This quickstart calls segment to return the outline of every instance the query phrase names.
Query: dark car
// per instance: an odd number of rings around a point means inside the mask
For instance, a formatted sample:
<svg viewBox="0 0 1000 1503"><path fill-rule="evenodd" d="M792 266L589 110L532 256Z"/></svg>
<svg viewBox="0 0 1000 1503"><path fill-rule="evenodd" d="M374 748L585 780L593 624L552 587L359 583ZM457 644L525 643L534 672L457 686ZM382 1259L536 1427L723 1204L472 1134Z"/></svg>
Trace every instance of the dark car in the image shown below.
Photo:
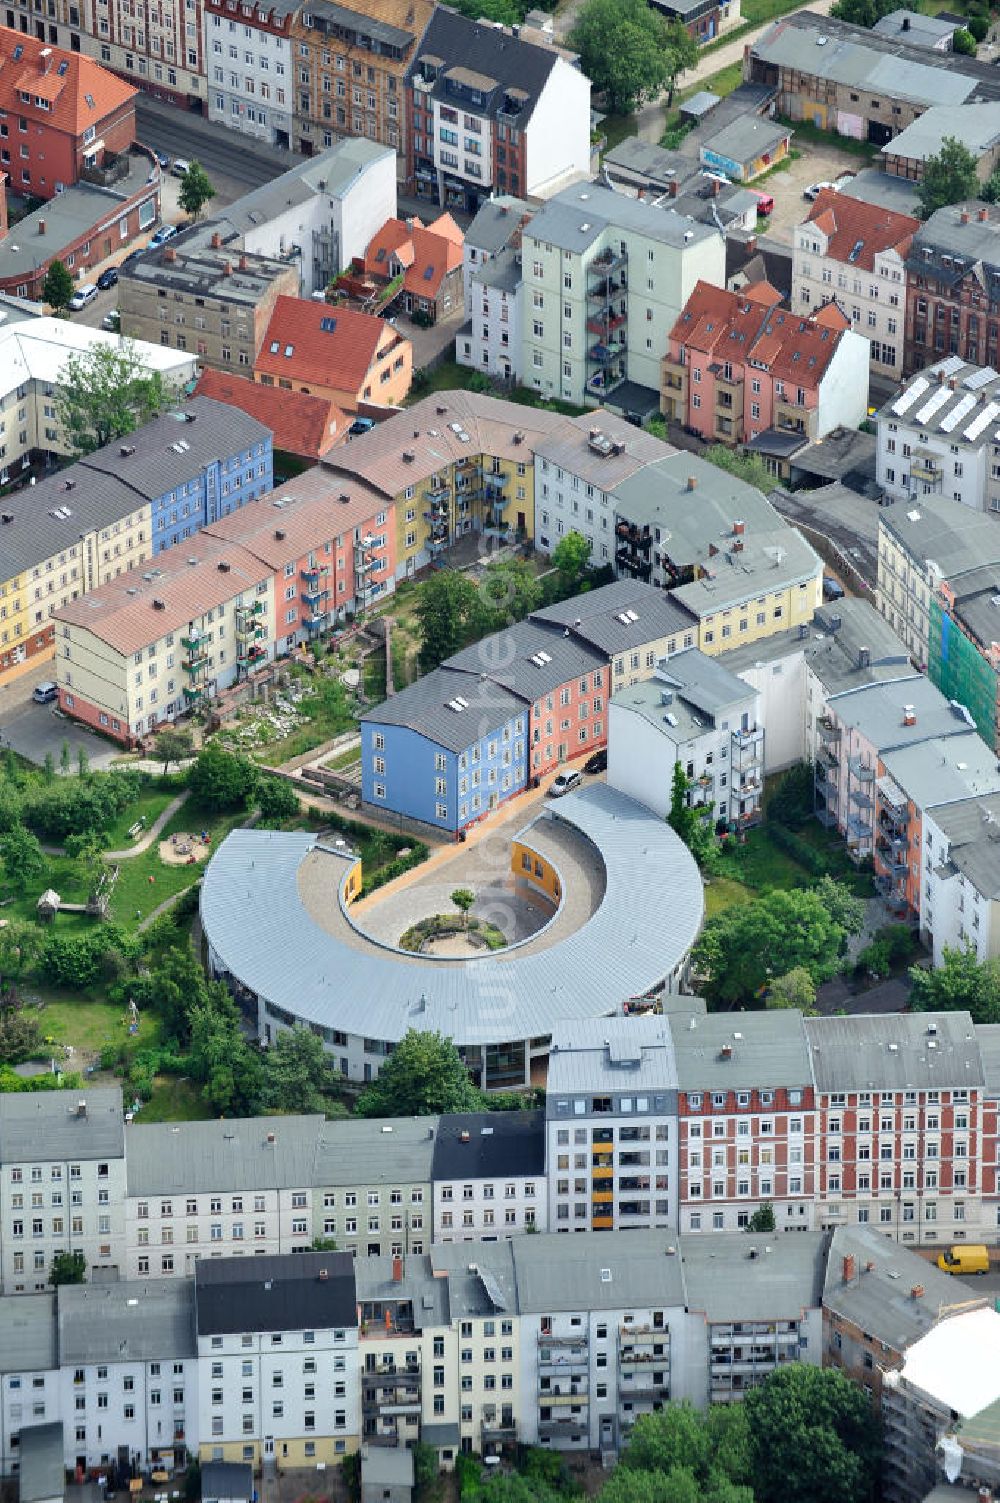
<svg viewBox="0 0 1000 1503"><path fill-rule="evenodd" d="M154 154L161 169L167 169L170 165L170 157L161 151L154 149Z"/></svg>
<svg viewBox="0 0 1000 1503"><path fill-rule="evenodd" d="M118 284L119 278L119 273L117 268L111 267L103 271L97 279L97 288L102 291L108 290Z"/></svg>
<svg viewBox="0 0 1000 1503"><path fill-rule="evenodd" d="M844 597L844 588L834 576L824 575L823 580L823 595L825 600L830 601L838 600Z"/></svg>
<svg viewBox="0 0 1000 1503"><path fill-rule="evenodd" d="M595 752L584 764L584 772L591 775L602 773L607 770L608 760L607 748Z"/></svg>
<svg viewBox="0 0 1000 1503"><path fill-rule="evenodd" d="M120 264L119 270L133 263L140 258L143 253L143 248L139 248L129 253Z"/></svg>

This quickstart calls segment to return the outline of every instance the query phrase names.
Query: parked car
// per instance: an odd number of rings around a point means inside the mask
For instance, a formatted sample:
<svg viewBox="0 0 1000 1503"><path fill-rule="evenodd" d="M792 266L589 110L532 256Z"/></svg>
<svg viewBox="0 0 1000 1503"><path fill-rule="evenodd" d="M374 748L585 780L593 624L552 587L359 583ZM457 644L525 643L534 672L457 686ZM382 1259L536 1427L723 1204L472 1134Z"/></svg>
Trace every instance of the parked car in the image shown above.
<svg viewBox="0 0 1000 1503"><path fill-rule="evenodd" d="M170 223L162 224L154 234L149 243L149 248L160 246L175 236L178 232L176 226Z"/></svg>
<svg viewBox="0 0 1000 1503"><path fill-rule="evenodd" d="M845 593L843 587L835 577L824 575L823 582L823 595L825 600L834 601L843 598Z"/></svg>
<svg viewBox="0 0 1000 1503"><path fill-rule="evenodd" d="M154 155L161 169L168 169L170 166L170 159L168 155L159 150L154 149Z"/></svg>
<svg viewBox="0 0 1000 1503"><path fill-rule="evenodd" d="M606 748L594 753L587 761L584 765L584 771L588 774L598 774L606 771L608 763L608 753Z"/></svg>
<svg viewBox="0 0 1000 1503"><path fill-rule="evenodd" d="M108 290L116 285L119 280L119 273L117 268L113 267L109 267L100 274L97 280L97 288L102 291Z"/></svg>
<svg viewBox="0 0 1000 1503"><path fill-rule="evenodd" d="M33 701L41 704L50 703L58 698L58 689L56 683L52 681L46 681L39 684L34 688L32 696Z"/></svg>
<svg viewBox="0 0 1000 1503"><path fill-rule="evenodd" d="M93 284L84 284L77 289L70 299L68 306L71 311L79 311L89 305L98 295L98 287Z"/></svg>
<svg viewBox="0 0 1000 1503"><path fill-rule="evenodd" d="M757 201L757 213L759 217L768 217L773 213L774 207L774 201L773 196L765 192L752 189L749 190Z"/></svg>
<svg viewBox="0 0 1000 1503"><path fill-rule="evenodd" d="M139 248L129 253L122 261L119 266L119 271L123 268L135 262L143 253L143 248Z"/></svg>
<svg viewBox="0 0 1000 1503"><path fill-rule="evenodd" d="M574 769L567 769L556 776L549 788L548 792L551 797L560 797L578 787L582 784L582 776L580 772Z"/></svg>
<svg viewBox="0 0 1000 1503"><path fill-rule="evenodd" d="M827 181L820 181L806 187L803 192L803 197L810 202L818 198L821 192L827 188L837 192L837 184Z"/></svg>
<svg viewBox="0 0 1000 1503"><path fill-rule="evenodd" d="M172 174L178 177L184 177L192 164L186 159L178 158L173 161L170 170Z"/></svg>
<svg viewBox="0 0 1000 1503"><path fill-rule="evenodd" d="M120 331L120 311L114 308L104 315L101 325L102 329L116 333Z"/></svg>
<svg viewBox="0 0 1000 1503"><path fill-rule="evenodd" d="M358 436L370 431L374 426L374 420L364 417L358 417L352 423L349 428L348 433L349 437Z"/></svg>

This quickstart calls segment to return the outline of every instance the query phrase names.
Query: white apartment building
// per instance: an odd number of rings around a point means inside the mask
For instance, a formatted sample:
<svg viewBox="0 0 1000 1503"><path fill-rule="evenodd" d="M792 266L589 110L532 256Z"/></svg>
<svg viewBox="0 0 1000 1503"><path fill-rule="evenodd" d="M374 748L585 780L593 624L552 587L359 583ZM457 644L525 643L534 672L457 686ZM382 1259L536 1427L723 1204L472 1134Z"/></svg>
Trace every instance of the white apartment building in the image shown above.
<svg viewBox="0 0 1000 1503"><path fill-rule="evenodd" d="M440 1117L322 1121L314 1158L312 1202L313 1237L336 1240L337 1246L361 1258L423 1253L430 1248L432 1237L432 1163Z"/></svg>
<svg viewBox="0 0 1000 1503"><path fill-rule="evenodd" d="M811 207L807 220L794 230L791 309L797 314L811 312L833 300L850 320L853 331L869 339L871 370L881 376L898 380L902 376L906 302L906 258L919 223L915 218L829 190L820 194Z"/></svg>
<svg viewBox="0 0 1000 1503"><path fill-rule="evenodd" d="M545 1114L541 1111L526 1112L453 1114L441 1119L436 1139L432 1167L434 1240L438 1243L505 1240L528 1231L540 1232L547 1229L547 1187L545 1173Z"/></svg>
<svg viewBox="0 0 1000 1503"><path fill-rule="evenodd" d="M945 950L972 950L981 962L1000 955L1000 795L994 793L937 805L925 810L923 820L920 910L921 940L932 953L935 967L943 964Z"/></svg>
<svg viewBox="0 0 1000 1503"><path fill-rule="evenodd" d="M323 1252L239 1261L199 1261L195 1277L199 1372L199 1459L259 1463L273 1459L281 1467L329 1465L357 1448L360 1420L357 1316L353 1259L345 1253Z"/></svg>
<svg viewBox="0 0 1000 1503"><path fill-rule="evenodd" d="M543 206L523 232L522 367L524 383L549 396L583 404L620 406L614 394L628 382L624 400L627 410L659 411L660 364L673 326L699 279L721 287L725 285L725 239L714 226L699 224L663 208L590 184L565 189Z"/></svg>
<svg viewBox="0 0 1000 1503"><path fill-rule="evenodd" d="M977 367L951 354L908 380L901 393L883 406L877 415L877 482L893 501L919 502L925 495L955 501L976 511L1000 511L1000 378L988 367Z"/></svg>
<svg viewBox="0 0 1000 1503"><path fill-rule="evenodd" d="M19 1433L22 1427L50 1423L61 1416L61 1400L55 1304L55 1292L51 1292L28 1299L0 1297L0 1475L10 1476L18 1466Z"/></svg>
<svg viewBox="0 0 1000 1503"><path fill-rule="evenodd" d="M765 766L765 737L757 692L725 666L723 660L708 657L695 647L677 652L660 663L652 678L615 694L609 704L608 781L666 819L671 807L674 770L679 762L689 783L687 805L709 809L714 821L748 822L759 814Z"/></svg>
<svg viewBox="0 0 1000 1503"><path fill-rule="evenodd" d="M522 311L521 238L523 225L530 219L531 210L526 201L503 194L485 201L466 231L463 246L463 288L465 323L456 338L456 362L504 379L521 380L521 321Z"/></svg>
<svg viewBox="0 0 1000 1503"><path fill-rule="evenodd" d="M127 1281L105 1285L61 1286L57 1293L60 1411L67 1468L89 1469L109 1466L173 1469L183 1467L187 1453L198 1454L198 1369L194 1322L194 1287L190 1281L177 1285Z"/></svg>
<svg viewBox="0 0 1000 1503"><path fill-rule="evenodd" d="M46 1291L53 1256L58 1252L83 1252L88 1277L117 1277L125 1266L125 1195L124 1128L120 1090L100 1087L78 1092L0 1093L0 1275L4 1295Z"/></svg>
<svg viewBox="0 0 1000 1503"><path fill-rule="evenodd" d="M466 230L463 243L463 293L466 316L471 312L470 290L475 276L506 250L520 251L522 227L530 218L533 210L526 200L504 193L499 193L489 198L480 208Z"/></svg>
<svg viewBox="0 0 1000 1503"><path fill-rule="evenodd" d="M677 1226L677 1084L673 1037L663 1018L582 1020L552 1036L546 1102L546 1157L549 1186L549 1227L555 1232Z"/></svg>
<svg viewBox="0 0 1000 1503"><path fill-rule="evenodd" d="M289 149L292 138L295 79L291 40L288 33L295 6L283 0L273 4L240 7L239 17L219 0L203 0L203 48L208 120L267 144Z"/></svg>

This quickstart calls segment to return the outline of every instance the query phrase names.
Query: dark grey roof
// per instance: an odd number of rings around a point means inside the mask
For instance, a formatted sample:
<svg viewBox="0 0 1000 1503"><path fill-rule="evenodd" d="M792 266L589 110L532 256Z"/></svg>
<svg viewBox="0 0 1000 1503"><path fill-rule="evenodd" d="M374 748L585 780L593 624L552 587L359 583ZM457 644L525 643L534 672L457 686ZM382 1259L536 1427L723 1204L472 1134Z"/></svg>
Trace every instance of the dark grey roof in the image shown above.
<svg viewBox="0 0 1000 1503"><path fill-rule="evenodd" d="M348 1252L309 1253L246 1258L198 1259L195 1272L197 1327L198 1335L356 1327L354 1260Z"/></svg>
<svg viewBox="0 0 1000 1503"><path fill-rule="evenodd" d="M944 497L921 496L910 506L898 505L880 510L879 522L921 566L928 561L934 561L946 581L953 583L964 575L990 564L1000 564L1000 517L976 511L969 507Z"/></svg>
<svg viewBox="0 0 1000 1503"><path fill-rule="evenodd" d="M524 702L499 684L488 680L482 681L468 673L440 666L360 717L363 723L405 727L454 752L461 752L481 738L485 725L494 726L525 712ZM460 698L467 701L467 707L457 710L450 707Z"/></svg>
<svg viewBox="0 0 1000 1503"><path fill-rule="evenodd" d="M868 684L837 695L831 699L831 708L841 723L854 729L883 755L888 751L913 746L938 738L969 734L970 723L957 707L925 676L914 672L912 676L885 683ZM904 707L914 710L915 719L904 724Z"/></svg>
<svg viewBox="0 0 1000 1503"><path fill-rule="evenodd" d="M476 266L472 274L474 282L482 286L492 287L509 294L515 294L520 286L522 279L521 252L512 247L497 251L489 260ZM471 318L460 332L468 334L472 328Z"/></svg>
<svg viewBox="0 0 1000 1503"><path fill-rule="evenodd" d="M0 523L0 566L7 577L32 568L61 551L78 545L81 533L102 529L143 508L146 499L122 481L75 463L66 469L41 479L33 486L25 485L4 495L0 511L7 521Z"/></svg>
<svg viewBox="0 0 1000 1503"><path fill-rule="evenodd" d="M672 1027L679 1090L687 1092L794 1087L808 1087L812 1078L810 1053L801 1014L794 1010L763 1012L689 1015Z"/></svg>
<svg viewBox="0 0 1000 1503"><path fill-rule="evenodd" d="M92 230L95 238L108 232L100 227L114 222L114 216L128 198L141 193L145 185L149 184L145 202L151 201L155 192L153 162L143 150L135 150L129 154L127 175L108 187L81 182L64 188L17 222L0 241L0 277L11 286L17 277L28 280L52 259L71 249ZM84 274L80 281L85 282L90 278Z"/></svg>
<svg viewBox="0 0 1000 1503"><path fill-rule="evenodd" d="M727 288L736 276L745 275L750 283L765 280L783 294L785 301L789 301L792 284L792 249L765 237L760 237L752 230L728 235L726 241L726 282Z"/></svg>
<svg viewBox="0 0 1000 1503"><path fill-rule="evenodd" d="M249 1503L254 1494L253 1467L248 1463L207 1461L202 1464L200 1478L202 1499L207 1503L211 1500L228 1499L242 1499Z"/></svg>
<svg viewBox="0 0 1000 1503"><path fill-rule="evenodd" d="M679 695L696 708L713 717L746 697L746 685L731 672L726 664L693 647L671 655L658 671L657 681L676 689Z"/></svg>
<svg viewBox="0 0 1000 1503"><path fill-rule="evenodd" d="M18 1373L37 1372L53 1369L58 1366L58 1350L56 1338L56 1301L54 1292L36 1294L29 1298L13 1296L0 1299L0 1373L14 1372Z"/></svg>
<svg viewBox="0 0 1000 1503"><path fill-rule="evenodd" d="M431 1261L436 1274L447 1273L451 1320L502 1313L515 1313L518 1308L518 1289L512 1249L515 1241L535 1241L534 1236L498 1242L479 1242L472 1248L463 1242L435 1244L431 1250Z"/></svg>
<svg viewBox="0 0 1000 1503"><path fill-rule="evenodd" d="M906 263L908 272L941 282L947 290L957 288L970 274L983 284L990 298L997 297L1000 280L1000 206L989 206L973 201L946 206L932 214L914 235Z"/></svg>
<svg viewBox="0 0 1000 1503"><path fill-rule="evenodd" d="M183 407L164 413L130 434L126 441L107 445L79 462L85 468L124 481L139 497L154 500L187 480L200 475L207 465L271 440L271 431L261 422L240 409L201 395L188 398ZM187 446L179 453L175 446L180 443Z"/></svg>
<svg viewBox="0 0 1000 1503"><path fill-rule="evenodd" d="M1000 897L1000 794L993 793L933 807L932 818L949 842L949 858L955 869L963 874L980 894L989 899Z"/></svg>
<svg viewBox="0 0 1000 1503"><path fill-rule="evenodd" d="M1000 1023L999 1024L975 1025L976 1038L979 1045L984 1075L985 1088L988 1095L995 1098L1000 1095Z"/></svg>
<svg viewBox="0 0 1000 1503"><path fill-rule="evenodd" d="M763 1236L724 1234L690 1235L680 1241L689 1312L704 1315L706 1322L795 1320L820 1306L824 1278L826 1234L813 1231Z"/></svg>
<svg viewBox="0 0 1000 1503"><path fill-rule="evenodd" d="M124 1151L124 1125L120 1087L89 1087L73 1091L0 1093L0 1163L14 1164L41 1161L87 1160L120 1158Z"/></svg>
<svg viewBox="0 0 1000 1503"><path fill-rule="evenodd" d="M982 1062L969 1012L932 1014L811 1018L805 1020L816 1089L821 1092L873 1089L977 1088L983 1085Z"/></svg>
<svg viewBox="0 0 1000 1503"><path fill-rule="evenodd" d="M956 20L949 21L935 16L925 16L908 9L899 9L880 18L872 29L876 35L898 39L912 46L933 47L943 39L950 39L960 25Z"/></svg>
<svg viewBox="0 0 1000 1503"><path fill-rule="evenodd" d="M244 236L287 211L290 206L311 202L318 196L341 198L362 180L366 170L380 160L393 154L392 149L362 137L345 137L320 153L304 159L282 174L245 194L215 216L223 233L227 224L234 234ZM342 7L329 5L327 0L317 0L311 9L314 16L326 10L343 11ZM379 27L379 23L354 12L345 12L370 30Z"/></svg>
<svg viewBox="0 0 1000 1503"><path fill-rule="evenodd" d="M344 5L336 4L329 0L316 0L316 4L309 6L313 17L326 21L341 32L373 40L383 47L403 52L415 39L415 33L389 24Z"/></svg>
<svg viewBox="0 0 1000 1503"><path fill-rule="evenodd" d="M236 233L223 215L182 231L167 244L155 249L147 249L139 259L121 267L120 275L127 294L129 283L135 282L152 296L160 289L206 298L211 306L223 303L250 312L269 293L275 280L289 278L289 263L251 253L241 258L237 249L225 243L227 238L234 239ZM213 234L220 234L224 241L222 247L212 247ZM125 302L125 332L128 333L128 306Z"/></svg>
<svg viewBox="0 0 1000 1503"><path fill-rule="evenodd" d="M623 579L531 613L533 620L552 622L569 629L579 639L590 644L610 658L643 643L652 642L692 628L694 618L666 593L642 582ZM632 610L639 618L637 622L622 623L620 616Z"/></svg>
<svg viewBox="0 0 1000 1503"><path fill-rule="evenodd" d="M528 1111L452 1114L441 1118L435 1145L432 1172L433 1181L512 1176L543 1176L545 1171L545 1113L541 1110Z"/></svg>
<svg viewBox="0 0 1000 1503"><path fill-rule="evenodd" d="M476 107L477 113L496 114L505 100L505 89L516 88L525 94L524 107L516 118L519 128L524 128L559 56L555 50L527 42L485 22L473 21L443 6L437 6L419 46L419 53L409 71L410 78L422 72L421 58L444 60L432 90L434 98L461 102L462 95L449 90L448 77L459 70L482 76L483 82L492 81L494 85Z"/></svg>
<svg viewBox="0 0 1000 1503"><path fill-rule="evenodd" d="M455 1446L459 1445L461 1438L460 1425L456 1422L436 1422L430 1423L421 1421L420 1430L421 1438L424 1443L438 1448Z"/></svg>
<svg viewBox="0 0 1000 1503"><path fill-rule="evenodd" d="M531 213L530 205L524 200L508 195L498 195L487 200L480 208L465 233L465 245L494 255L508 245L523 219Z"/></svg>
<svg viewBox="0 0 1000 1503"><path fill-rule="evenodd" d="M184 1123L182 1129L171 1123L151 1124L136 1122L129 1126L126 1165L129 1196L209 1192L221 1190L236 1192L303 1187L313 1183L314 1162L325 1122L323 1115L291 1116Z"/></svg>
<svg viewBox="0 0 1000 1503"><path fill-rule="evenodd" d="M802 631L794 628L755 643L738 646L723 655L726 666L741 675L801 652L829 696L866 683L910 677L912 665L906 649L886 621L868 600L846 597L834 605L821 607L814 613L813 622ZM863 658L861 649L867 649L867 661Z"/></svg>
<svg viewBox="0 0 1000 1503"><path fill-rule="evenodd" d="M953 1277L937 1269L936 1265L870 1227L837 1227L831 1238L823 1292L823 1308L857 1325L865 1334L886 1345L891 1353L900 1353L926 1333L957 1301ZM922 1292L916 1297L910 1292L918 1286ZM854 1263L844 1266L849 1257Z"/></svg>
<svg viewBox="0 0 1000 1503"><path fill-rule="evenodd" d="M361 1486L375 1488L412 1487L414 1480L414 1451L407 1447L376 1445L363 1450L361 1468Z"/></svg>
<svg viewBox="0 0 1000 1503"><path fill-rule="evenodd" d="M324 1124L317 1148L313 1184L323 1187L430 1184L434 1146L439 1118L431 1115L420 1117L333 1120Z"/></svg>
<svg viewBox="0 0 1000 1503"><path fill-rule="evenodd" d="M446 1326L451 1318L448 1280L436 1278L429 1254L408 1254L402 1261L401 1271L395 1258L383 1255L358 1258L356 1264L356 1295L358 1304L410 1302L415 1328L419 1332L426 1328Z"/></svg>
<svg viewBox="0 0 1000 1503"><path fill-rule="evenodd" d="M470 675L474 681L485 674L491 682L499 684L527 704L567 683L605 665L607 660L603 653L548 623L528 619L516 623L478 642L447 659L443 667Z"/></svg>
<svg viewBox="0 0 1000 1503"><path fill-rule="evenodd" d="M634 136L628 136L603 155L603 166L613 176L666 190L673 181L682 181L699 174L697 161L681 152L667 149Z"/></svg>
<svg viewBox="0 0 1000 1503"><path fill-rule="evenodd" d="M914 181L894 176L877 167L864 169L849 180L840 190L843 195L917 218L919 205L918 192L919 184Z"/></svg>
<svg viewBox="0 0 1000 1503"><path fill-rule="evenodd" d="M196 1356L194 1317L194 1288L189 1280L174 1282L158 1280L60 1286L57 1292L57 1317L61 1363L70 1365L106 1361L145 1361Z"/></svg>
<svg viewBox="0 0 1000 1503"><path fill-rule="evenodd" d="M66 1478L63 1445L63 1425L61 1420L38 1425L23 1426L19 1431L18 1466L18 1494L20 1503L45 1503L45 1500L60 1499L64 1496Z"/></svg>

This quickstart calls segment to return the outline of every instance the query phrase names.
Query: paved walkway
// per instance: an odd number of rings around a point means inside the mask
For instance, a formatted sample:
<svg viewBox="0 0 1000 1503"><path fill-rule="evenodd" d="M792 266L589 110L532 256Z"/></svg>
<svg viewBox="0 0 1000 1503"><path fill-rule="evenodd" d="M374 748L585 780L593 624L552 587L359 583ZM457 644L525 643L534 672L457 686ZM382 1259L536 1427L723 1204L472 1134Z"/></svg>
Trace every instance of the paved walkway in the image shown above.
<svg viewBox="0 0 1000 1503"><path fill-rule="evenodd" d="M168 911L183 897L191 890L191 886L195 886L196 882L172 895L160 903L137 924L137 932L144 932L163 914Z"/></svg>
<svg viewBox="0 0 1000 1503"><path fill-rule="evenodd" d="M130 859L148 850L169 820L176 814L189 797L189 791L185 790L170 801L153 824L135 844L128 849L104 852L102 857L108 861L118 861Z"/></svg>

